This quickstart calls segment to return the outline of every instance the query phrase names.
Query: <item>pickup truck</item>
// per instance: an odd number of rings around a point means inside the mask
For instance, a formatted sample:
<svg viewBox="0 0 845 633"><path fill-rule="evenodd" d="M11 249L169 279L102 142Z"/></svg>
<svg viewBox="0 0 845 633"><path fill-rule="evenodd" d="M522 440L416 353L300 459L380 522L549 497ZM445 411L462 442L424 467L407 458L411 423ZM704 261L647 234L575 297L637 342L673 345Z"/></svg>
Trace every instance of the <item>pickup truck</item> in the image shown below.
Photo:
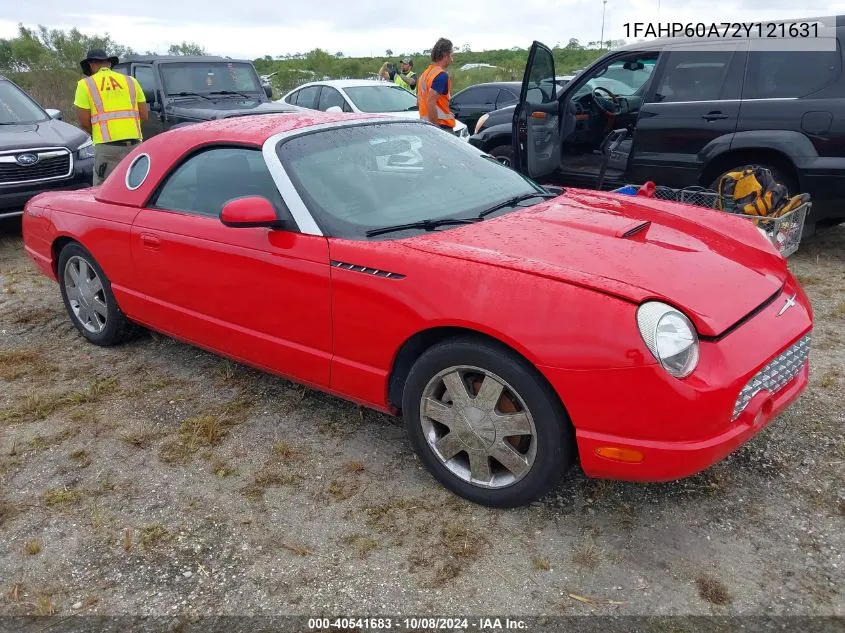
<svg viewBox="0 0 845 633"><path fill-rule="evenodd" d="M248 113L287 112L299 109L272 102L272 88L261 79L252 63L248 61L212 56L129 56L113 67L115 71L135 77L141 85L150 108L150 116L142 125L142 132L145 139L178 126Z"/></svg>

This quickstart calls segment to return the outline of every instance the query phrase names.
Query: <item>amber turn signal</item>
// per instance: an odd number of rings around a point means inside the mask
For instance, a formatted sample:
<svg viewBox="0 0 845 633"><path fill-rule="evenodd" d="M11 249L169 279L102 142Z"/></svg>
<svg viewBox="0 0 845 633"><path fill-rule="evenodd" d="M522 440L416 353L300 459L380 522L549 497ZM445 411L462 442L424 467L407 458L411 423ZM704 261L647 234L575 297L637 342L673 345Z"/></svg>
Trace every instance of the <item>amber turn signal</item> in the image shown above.
<svg viewBox="0 0 845 633"><path fill-rule="evenodd" d="M644 459L644 455L640 452L633 449L614 447L600 447L595 450L596 454L602 457L616 461L632 463L641 463Z"/></svg>

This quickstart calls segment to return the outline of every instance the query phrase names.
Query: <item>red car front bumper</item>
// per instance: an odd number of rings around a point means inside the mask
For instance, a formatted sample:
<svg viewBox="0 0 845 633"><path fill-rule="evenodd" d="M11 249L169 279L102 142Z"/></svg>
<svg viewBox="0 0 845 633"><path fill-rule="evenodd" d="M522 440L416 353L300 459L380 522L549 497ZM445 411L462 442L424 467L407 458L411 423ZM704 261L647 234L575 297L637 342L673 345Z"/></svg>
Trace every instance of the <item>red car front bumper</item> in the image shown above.
<svg viewBox="0 0 845 633"><path fill-rule="evenodd" d="M763 392L757 393L734 423L728 425L725 431L712 437L696 441L683 442L638 440L587 431L578 431L576 435L582 469L589 477L634 481L654 482L675 480L696 474L724 458L750 439L793 402L803 391L808 384L809 365L805 364L797 376L773 396ZM619 447L628 455L642 454L642 462L626 462L603 457L596 452L603 447Z"/></svg>
<svg viewBox="0 0 845 633"><path fill-rule="evenodd" d="M792 403L807 388L809 373L809 337L812 327L812 310L804 294L791 279L782 294L763 310L721 340L701 340L699 365L690 377L682 380L673 378L658 363L638 367L595 371L540 368L562 399L574 426L581 467L587 476L617 480L651 482L675 480L696 474L722 459L750 439ZM762 390L753 395L738 415L735 410L745 387L766 376ZM785 298L797 294L798 301L792 309L782 310ZM782 362L790 364L787 371Z"/></svg>

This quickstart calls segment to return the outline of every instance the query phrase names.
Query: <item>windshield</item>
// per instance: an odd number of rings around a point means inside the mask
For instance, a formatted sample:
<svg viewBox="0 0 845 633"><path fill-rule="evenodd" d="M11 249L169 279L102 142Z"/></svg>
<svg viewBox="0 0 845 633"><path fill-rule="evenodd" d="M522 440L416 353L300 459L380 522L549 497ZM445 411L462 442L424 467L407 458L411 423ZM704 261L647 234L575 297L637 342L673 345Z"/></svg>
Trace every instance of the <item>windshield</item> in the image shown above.
<svg viewBox="0 0 845 633"><path fill-rule="evenodd" d="M375 123L325 130L282 141L277 153L299 193L326 234L355 239L365 239L365 232L371 229L426 220L440 220L446 218L473 218L491 206L517 196L534 193L547 193L540 186L450 134L425 123L400 122L394 123ZM391 234L387 237L400 237L419 234L420 228ZM507 213L515 207L507 207L496 213Z"/></svg>
<svg viewBox="0 0 845 633"><path fill-rule="evenodd" d="M596 87L603 87L618 95L632 95L637 93L650 77L654 67L654 60L650 59L629 60L638 61L642 64L644 68L632 68L626 69L623 62L615 62L604 68L592 73L592 78L577 89L572 98L577 98L590 92Z"/></svg>
<svg viewBox="0 0 845 633"><path fill-rule="evenodd" d="M161 65L161 74L165 90L168 95L173 95L184 92L192 93L207 94L214 92L226 91L250 93L264 93L255 69L250 64L242 63L210 62L193 62L191 63L167 63Z"/></svg>
<svg viewBox="0 0 845 633"><path fill-rule="evenodd" d="M417 100L415 95L398 86L384 85L386 86L368 86L348 87L343 89L357 108L362 112L377 113L409 111L417 108Z"/></svg>
<svg viewBox="0 0 845 633"><path fill-rule="evenodd" d="M0 124L29 124L43 122L50 119L45 112L27 95L15 85L3 79L0 83Z"/></svg>

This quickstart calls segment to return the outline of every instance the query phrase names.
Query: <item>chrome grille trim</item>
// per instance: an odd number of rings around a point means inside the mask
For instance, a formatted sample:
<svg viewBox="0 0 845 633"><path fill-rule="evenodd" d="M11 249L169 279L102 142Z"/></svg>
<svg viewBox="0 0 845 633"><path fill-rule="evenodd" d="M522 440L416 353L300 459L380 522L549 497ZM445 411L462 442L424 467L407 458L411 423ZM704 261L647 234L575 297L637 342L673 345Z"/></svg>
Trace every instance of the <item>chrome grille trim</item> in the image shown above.
<svg viewBox="0 0 845 633"><path fill-rule="evenodd" d="M375 276L391 279L403 279L405 275L354 264L332 260L331 266L355 272L359 272Z"/></svg>
<svg viewBox="0 0 845 633"><path fill-rule="evenodd" d="M761 391L766 391L772 394L777 393L797 375L808 360L811 343L811 334L808 333L761 369L745 386L740 393L734 406L732 420L736 420L754 396Z"/></svg>
<svg viewBox="0 0 845 633"><path fill-rule="evenodd" d="M0 176L0 187L24 184L46 182L65 179L71 177L74 172L74 153L64 147L41 147L0 151L0 162L5 167L21 167L16 173L25 173L26 168L31 168L35 171L50 168L41 161L67 157L67 170L57 174L45 177L23 178L18 177L14 180L3 180ZM24 167L17 164L15 157L21 154L34 154L39 157L39 161L31 166Z"/></svg>

